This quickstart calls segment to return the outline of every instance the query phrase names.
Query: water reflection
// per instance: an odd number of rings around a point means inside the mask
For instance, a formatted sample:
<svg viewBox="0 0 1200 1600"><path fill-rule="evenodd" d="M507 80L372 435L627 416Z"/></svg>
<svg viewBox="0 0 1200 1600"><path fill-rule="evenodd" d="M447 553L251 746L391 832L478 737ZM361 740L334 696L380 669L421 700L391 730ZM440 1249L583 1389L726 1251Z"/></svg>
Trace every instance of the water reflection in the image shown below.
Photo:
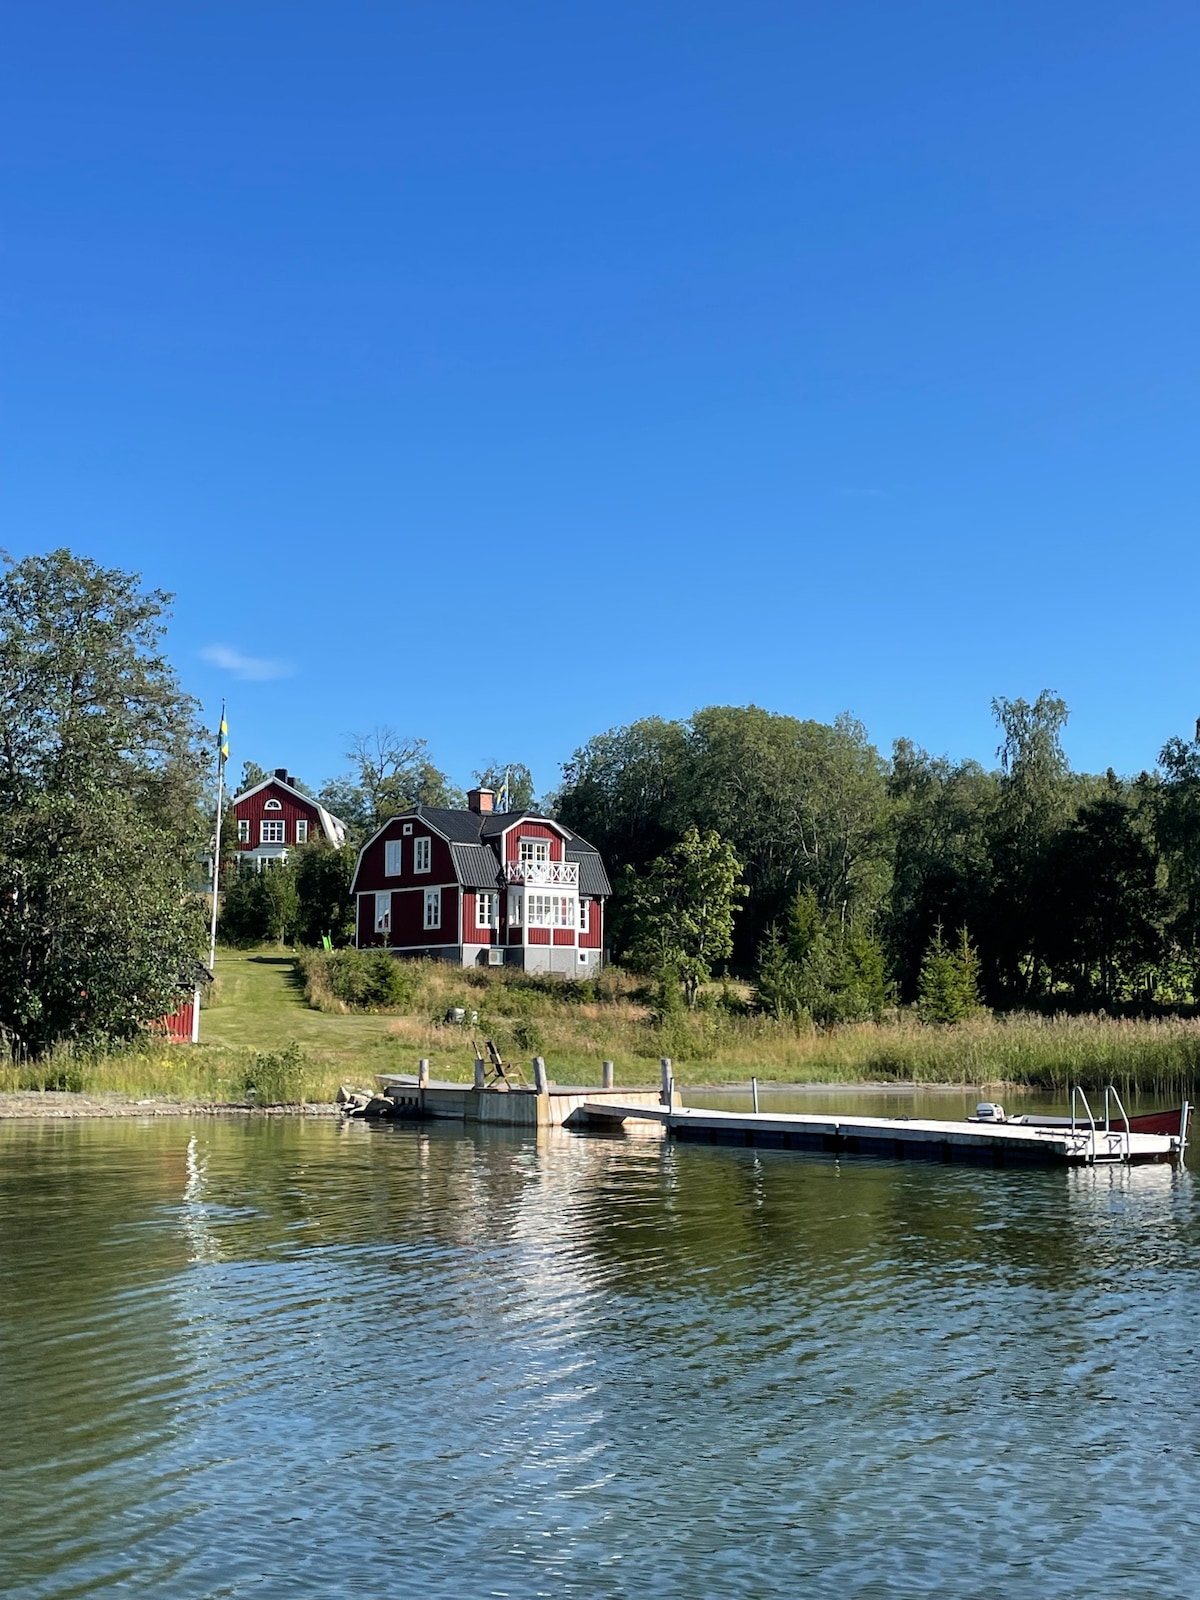
<svg viewBox="0 0 1200 1600"><path fill-rule="evenodd" d="M1159 1168L1016 1172L853 1160L556 1133L211 1121L0 1126L0 1493L6 1512L0 1590L34 1597L102 1593L190 1596L416 1592L434 1595L812 1594L1076 1595L1102 1581L1121 1595L1189 1593L1191 1573L1177 1537L1195 1522L1197 1232L1192 1173Z"/></svg>

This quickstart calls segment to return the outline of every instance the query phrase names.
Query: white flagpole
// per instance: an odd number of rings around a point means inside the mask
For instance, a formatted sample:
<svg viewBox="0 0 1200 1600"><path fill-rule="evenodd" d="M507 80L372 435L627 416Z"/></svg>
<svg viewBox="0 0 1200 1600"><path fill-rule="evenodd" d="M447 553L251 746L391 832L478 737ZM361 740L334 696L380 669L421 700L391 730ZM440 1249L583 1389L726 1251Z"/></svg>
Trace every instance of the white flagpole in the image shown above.
<svg viewBox="0 0 1200 1600"><path fill-rule="evenodd" d="M225 743L226 708L223 700L218 738L218 788L216 812L216 823L212 867L212 899L210 933L209 970L215 973L215 955L217 932L219 880L223 796L223 783L225 759L222 753Z"/></svg>

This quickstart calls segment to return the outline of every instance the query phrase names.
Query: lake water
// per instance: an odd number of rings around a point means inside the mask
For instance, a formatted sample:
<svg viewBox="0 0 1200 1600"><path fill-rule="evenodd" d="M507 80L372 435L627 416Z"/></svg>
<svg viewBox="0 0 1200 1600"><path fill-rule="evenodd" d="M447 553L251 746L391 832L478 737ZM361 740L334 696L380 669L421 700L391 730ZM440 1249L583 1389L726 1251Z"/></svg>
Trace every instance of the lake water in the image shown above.
<svg viewBox="0 0 1200 1600"><path fill-rule="evenodd" d="M1200 1593L1200 1217L1190 1170L1008 1171L825 1158L634 1140L304 1121L174 1120L0 1124L0 1591L7 1597L447 1596L719 1596L1192 1597ZM842 1110L962 1111L958 1100L837 1096Z"/></svg>

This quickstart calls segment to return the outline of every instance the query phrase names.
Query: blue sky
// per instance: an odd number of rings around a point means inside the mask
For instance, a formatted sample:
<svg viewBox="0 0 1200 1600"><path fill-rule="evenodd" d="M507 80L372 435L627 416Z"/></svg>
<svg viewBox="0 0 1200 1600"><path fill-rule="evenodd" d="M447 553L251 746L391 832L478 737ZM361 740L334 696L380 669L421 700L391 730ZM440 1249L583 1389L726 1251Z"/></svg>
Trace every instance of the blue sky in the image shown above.
<svg viewBox="0 0 1200 1600"><path fill-rule="evenodd" d="M186 686L212 711L228 695L234 759L287 765L315 784L341 768L347 735L383 722L420 737L459 782L489 758L527 760L543 790L586 736L640 716L746 701L821 720L851 709L885 751L899 734L953 755L994 756L990 698L1056 689L1073 709L1066 745L1079 767L1136 771L1200 713L1196 626L1200 236L1196 196L1200 11L1184 4L774 2L286 3L46 3L6 9L0 41L0 541L17 555L65 544L177 593L169 644Z"/></svg>

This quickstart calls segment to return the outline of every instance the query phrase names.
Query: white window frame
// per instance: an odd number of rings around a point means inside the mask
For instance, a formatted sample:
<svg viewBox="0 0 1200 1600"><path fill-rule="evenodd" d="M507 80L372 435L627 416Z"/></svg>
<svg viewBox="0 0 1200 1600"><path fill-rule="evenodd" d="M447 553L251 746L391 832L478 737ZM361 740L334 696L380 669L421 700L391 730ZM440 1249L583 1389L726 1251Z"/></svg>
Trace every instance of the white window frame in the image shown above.
<svg viewBox="0 0 1200 1600"><path fill-rule="evenodd" d="M275 798L268 798L264 803L264 810L269 811L283 811L282 802Z"/></svg>
<svg viewBox="0 0 1200 1600"><path fill-rule="evenodd" d="M392 895L390 891L376 891L374 898L375 902L374 911L374 932L379 933L391 933L391 909Z"/></svg>
<svg viewBox="0 0 1200 1600"><path fill-rule="evenodd" d="M413 832L413 824L410 822L405 822L402 827L402 834L405 836L411 836Z"/></svg>
<svg viewBox="0 0 1200 1600"><path fill-rule="evenodd" d="M285 844L285 821L281 818L263 818L260 822L260 844Z"/></svg>
<svg viewBox="0 0 1200 1600"><path fill-rule="evenodd" d="M526 892L526 908L527 926L533 928L575 928L578 914L572 911L572 897L555 893Z"/></svg>
<svg viewBox="0 0 1200 1600"><path fill-rule="evenodd" d="M518 842L519 862L524 865L548 865L550 861L550 840L533 836L520 836Z"/></svg>
<svg viewBox="0 0 1200 1600"><path fill-rule="evenodd" d="M402 842L398 840L386 840L385 845L384 873L388 876L398 876L402 874Z"/></svg>
<svg viewBox="0 0 1200 1600"><path fill-rule="evenodd" d="M251 828L250 819L246 818L239 818L237 821L237 838L239 844L249 844L251 841Z"/></svg>
<svg viewBox="0 0 1200 1600"><path fill-rule="evenodd" d="M418 836L413 839L413 873L427 873L431 871L432 846L431 836Z"/></svg>
<svg viewBox="0 0 1200 1600"><path fill-rule="evenodd" d="M440 930L442 923L442 888L425 889L424 898L424 929L428 931Z"/></svg>
<svg viewBox="0 0 1200 1600"><path fill-rule="evenodd" d="M486 891L478 890L476 894L476 929L490 929L495 926L496 911L495 906L496 897L494 891Z"/></svg>
<svg viewBox="0 0 1200 1600"><path fill-rule="evenodd" d="M583 933L590 933L590 902L581 897L578 902L578 932Z"/></svg>
<svg viewBox="0 0 1200 1600"><path fill-rule="evenodd" d="M308 842L308 819L297 819L295 826L295 840L298 845L303 844Z"/></svg>
<svg viewBox="0 0 1200 1600"><path fill-rule="evenodd" d="M510 927L515 928L522 926L522 895L520 889L510 889L508 900L508 923Z"/></svg>

